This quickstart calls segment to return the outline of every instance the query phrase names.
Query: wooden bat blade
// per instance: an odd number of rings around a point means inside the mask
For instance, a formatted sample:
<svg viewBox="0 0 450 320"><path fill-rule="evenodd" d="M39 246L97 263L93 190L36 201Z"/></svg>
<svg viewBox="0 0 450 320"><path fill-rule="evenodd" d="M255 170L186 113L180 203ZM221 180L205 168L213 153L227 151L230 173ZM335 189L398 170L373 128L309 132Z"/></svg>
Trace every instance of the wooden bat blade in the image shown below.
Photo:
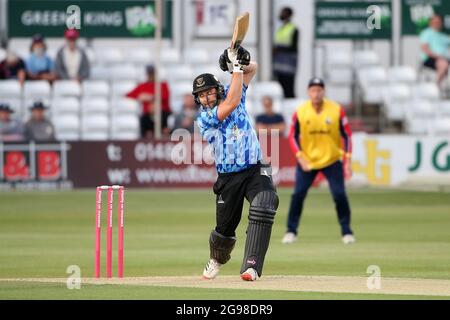
<svg viewBox="0 0 450 320"><path fill-rule="evenodd" d="M249 14L250 13L246 12L237 17L235 23L233 35L230 48L233 50L237 49L244 39L248 29L249 25Z"/></svg>

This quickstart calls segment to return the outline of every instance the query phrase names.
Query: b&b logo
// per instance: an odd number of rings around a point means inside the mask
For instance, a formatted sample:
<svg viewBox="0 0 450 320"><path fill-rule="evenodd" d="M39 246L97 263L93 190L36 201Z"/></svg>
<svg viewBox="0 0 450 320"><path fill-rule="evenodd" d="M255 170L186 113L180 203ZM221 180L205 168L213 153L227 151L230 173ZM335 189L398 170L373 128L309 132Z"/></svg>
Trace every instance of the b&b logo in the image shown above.
<svg viewBox="0 0 450 320"><path fill-rule="evenodd" d="M67 148L65 143L51 144L37 144L32 143L28 144L0 144L0 156L2 159L0 163L1 168L0 177L3 182L34 181L55 181L62 180L67 178L67 163L66 159Z"/></svg>

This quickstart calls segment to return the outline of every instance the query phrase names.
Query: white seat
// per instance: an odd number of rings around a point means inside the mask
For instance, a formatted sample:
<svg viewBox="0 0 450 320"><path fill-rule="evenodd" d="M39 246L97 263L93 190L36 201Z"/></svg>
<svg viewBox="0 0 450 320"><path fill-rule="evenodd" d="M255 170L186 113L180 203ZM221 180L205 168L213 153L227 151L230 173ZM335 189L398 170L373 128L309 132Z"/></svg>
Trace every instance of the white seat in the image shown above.
<svg viewBox="0 0 450 320"><path fill-rule="evenodd" d="M428 119L416 118L408 118L406 122L406 129L407 133L411 134L424 135L429 133L430 131L430 127L431 123Z"/></svg>
<svg viewBox="0 0 450 320"><path fill-rule="evenodd" d="M188 65L184 64L180 64L182 65L176 65L167 67L167 75L168 79L170 82L177 81L193 81L195 74L193 68Z"/></svg>
<svg viewBox="0 0 450 320"><path fill-rule="evenodd" d="M92 132L82 132L81 137L82 140L87 141L105 141L109 139L109 135L108 132L99 131L96 131Z"/></svg>
<svg viewBox="0 0 450 320"><path fill-rule="evenodd" d="M198 64L207 64L209 61L209 54L207 50L202 48L188 48L184 50L183 55L183 59L184 63L193 64L191 65Z"/></svg>
<svg viewBox="0 0 450 320"><path fill-rule="evenodd" d="M20 83L16 80L1 80L0 83L0 99L4 97L10 97L10 98L14 97L18 98L21 97L22 93L22 89Z"/></svg>
<svg viewBox="0 0 450 320"><path fill-rule="evenodd" d="M108 140L109 136L109 118L105 115L91 115L82 117L81 126L81 136L82 140Z"/></svg>
<svg viewBox="0 0 450 320"><path fill-rule="evenodd" d="M353 65L356 70L366 67L379 65L380 61L379 57L375 51L365 50L363 51L355 51L353 57Z"/></svg>
<svg viewBox="0 0 450 320"><path fill-rule="evenodd" d="M351 68L343 67L333 67L327 70L327 81L325 81L329 84L338 85L345 85L343 86L351 85L353 82L353 71Z"/></svg>
<svg viewBox="0 0 450 320"><path fill-rule="evenodd" d="M118 48L97 47L94 49L96 60L97 62L104 65L119 64L123 62L124 61L124 57L122 51Z"/></svg>
<svg viewBox="0 0 450 320"><path fill-rule="evenodd" d="M224 49L223 48L219 49L220 48L215 48L207 51L209 51L209 62L213 64L218 65L219 60L220 56L224 51Z"/></svg>
<svg viewBox="0 0 450 320"><path fill-rule="evenodd" d="M138 116L129 114L127 115L121 115L118 117L112 117L111 134L111 138L117 140L135 140L139 138L140 134L140 125Z"/></svg>
<svg viewBox="0 0 450 320"><path fill-rule="evenodd" d="M88 115L99 114L108 115L110 109L108 100L104 97L86 97L88 98L83 98L81 102L81 110L83 115Z"/></svg>
<svg viewBox="0 0 450 320"><path fill-rule="evenodd" d="M79 140L80 134L80 121L78 116L74 115L61 115L53 118L53 122L55 130L56 139L61 141L70 140Z"/></svg>
<svg viewBox="0 0 450 320"><path fill-rule="evenodd" d="M95 80L84 80L82 84L82 93L84 97L106 97L109 95L110 91L109 83L107 81Z"/></svg>
<svg viewBox="0 0 450 320"><path fill-rule="evenodd" d="M110 68L106 66L102 65L93 65L90 71L90 79L95 80L110 80L111 75Z"/></svg>
<svg viewBox="0 0 450 320"><path fill-rule="evenodd" d="M78 116L79 116L80 108L80 103L78 99L73 97L57 97L53 98L50 104L51 106L51 110L52 116L66 114L72 114Z"/></svg>
<svg viewBox="0 0 450 320"><path fill-rule="evenodd" d="M326 63L328 68L351 68L352 64L352 56L351 52L345 51L331 51L333 52L328 52L327 56L327 60Z"/></svg>
<svg viewBox="0 0 450 320"><path fill-rule="evenodd" d="M119 114L125 114L138 115L140 112L139 103L136 101L132 99L124 97L125 98L117 98L112 101L111 107L113 116Z"/></svg>
<svg viewBox="0 0 450 320"><path fill-rule="evenodd" d="M450 116L450 100L441 100L437 102L437 104L436 109L439 115L448 116Z"/></svg>
<svg viewBox="0 0 450 320"><path fill-rule="evenodd" d="M383 100L385 103L392 102L405 102L411 100L412 96L411 90L410 87L404 84L393 84L389 86L388 86L383 89Z"/></svg>
<svg viewBox="0 0 450 320"><path fill-rule="evenodd" d="M416 82L418 78L417 76L417 72L412 67L406 66L396 66L388 69L388 78L390 83L401 83L412 84Z"/></svg>
<svg viewBox="0 0 450 320"><path fill-rule="evenodd" d="M112 95L113 98L118 97L123 97L131 91L136 87L137 83L136 81L114 81L112 85L111 91Z"/></svg>
<svg viewBox="0 0 450 320"><path fill-rule="evenodd" d="M425 83L420 83L415 85L412 87L413 97L416 99L425 99L434 101L439 100L440 96L440 92L438 87L436 83L432 82L423 82Z"/></svg>
<svg viewBox="0 0 450 320"><path fill-rule="evenodd" d="M137 65L146 65L151 63L155 60L154 59L153 55L150 49L142 48L133 48L126 52L127 60L128 61Z"/></svg>
<svg viewBox="0 0 450 320"><path fill-rule="evenodd" d="M408 107L408 103L402 102L390 102L385 104L384 105L386 118L391 121L403 121L405 118L406 111L405 111Z"/></svg>
<svg viewBox="0 0 450 320"><path fill-rule="evenodd" d="M369 67L364 69L358 70L357 69L357 74L358 80L364 89L366 89L371 86L376 85L385 85L387 81L387 73L385 69L383 67L379 66L374 66L376 67Z"/></svg>
<svg viewBox="0 0 450 320"><path fill-rule="evenodd" d="M410 87L405 84L396 83L389 86L384 87L382 94L383 100L383 106L385 114L388 119L392 121L399 121L404 120L405 116L405 112L411 103L412 96Z"/></svg>
<svg viewBox="0 0 450 320"><path fill-rule="evenodd" d="M163 48L161 51L160 57L161 63L166 64L175 64L180 63L181 59L181 56L179 51L177 50L179 49L171 48Z"/></svg>
<svg viewBox="0 0 450 320"><path fill-rule="evenodd" d="M351 86L333 85L327 85L326 88L326 96L329 97L338 103L344 106L347 106L352 103L353 99L352 98L352 93Z"/></svg>
<svg viewBox="0 0 450 320"><path fill-rule="evenodd" d="M54 82L53 87L53 96L55 97L66 96L70 96L79 97L81 94L81 87L78 81L72 80L58 80Z"/></svg>
<svg viewBox="0 0 450 320"><path fill-rule="evenodd" d="M114 81L123 80L137 80L139 76L138 71L134 65L126 64L128 65L117 65L111 68L111 72L112 78Z"/></svg>
<svg viewBox="0 0 450 320"><path fill-rule="evenodd" d="M428 100L413 100L410 104L406 111L407 118L408 117L412 117L412 118L416 117L425 118L433 118L435 117L435 113L434 104Z"/></svg>
<svg viewBox="0 0 450 320"><path fill-rule="evenodd" d="M51 93L51 89L50 85L47 81L43 80L38 80L34 81L26 81L24 85L24 89L23 93L25 98L35 98L42 99L50 97Z"/></svg>
<svg viewBox="0 0 450 320"><path fill-rule="evenodd" d="M196 65L194 65L193 70L194 78L199 75L205 73L209 73L215 75L219 80L219 81L224 77L220 77L224 74L228 77L230 76L226 74L222 71L217 63L217 64ZM194 80L192 79L191 83Z"/></svg>
<svg viewBox="0 0 450 320"><path fill-rule="evenodd" d="M284 96L283 90L279 82L273 81L265 81L261 82L256 82L253 86L252 93L255 99L260 99L264 96L270 96L274 100L276 99L281 100L285 97Z"/></svg>
<svg viewBox="0 0 450 320"><path fill-rule="evenodd" d="M450 117L446 116L448 117L444 117L436 119L435 119L432 125L432 130L434 134L439 135L444 135L449 136L450 134Z"/></svg>
<svg viewBox="0 0 450 320"><path fill-rule="evenodd" d="M171 108L172 112L177 113L181 111L181 109L183 101L183 96L186 94L191 94L192 92L192 83L187 81L184 81L180 82L169 83L170 88L171 96Z"/></svg>

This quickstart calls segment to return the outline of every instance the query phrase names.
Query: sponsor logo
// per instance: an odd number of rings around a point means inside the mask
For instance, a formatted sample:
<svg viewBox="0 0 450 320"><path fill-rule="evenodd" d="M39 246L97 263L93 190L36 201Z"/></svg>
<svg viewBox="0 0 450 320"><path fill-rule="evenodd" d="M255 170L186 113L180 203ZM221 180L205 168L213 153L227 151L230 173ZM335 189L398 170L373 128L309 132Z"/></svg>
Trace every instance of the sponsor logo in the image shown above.
<svg viewBox="0 0 450 320"><path fill-rule="evenodd" d="M253 265L257 264L256 263L256 260L254 259L250 260L247 260L247 263Z"/></svg>

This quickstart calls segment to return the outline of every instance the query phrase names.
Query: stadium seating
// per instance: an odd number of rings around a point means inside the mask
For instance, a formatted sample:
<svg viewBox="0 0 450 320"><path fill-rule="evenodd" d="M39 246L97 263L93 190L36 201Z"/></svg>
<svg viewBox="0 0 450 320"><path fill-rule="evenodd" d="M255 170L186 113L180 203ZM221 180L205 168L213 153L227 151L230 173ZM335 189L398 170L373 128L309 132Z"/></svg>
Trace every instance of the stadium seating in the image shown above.
<svg viewBox="0 0 450 320"><path fill-rule="evenodd" d="M54 97L51 101L50 105L52 116L61 115L66 115L70 114L75 116L79 116L80 112L80 103L78 99L74 97L66 97L60 96L58 97Z"/></svg>
<svg viewBox="0 0 450 320"><path fill-rule="evenodd" d="M92 115L99 115L97 114L109 116L107 115L109 115L110 108L109 101L104 97L84 97L81 101L81 112L83 117L84 117Z"/></svg>
<svg viewBox="0 0 450 320"><path fill-rule="evenodd" d="M140 110L139 105L135 100L124 97L118 97L112 101L111 107L112 111L112 115L114 116L121 115L127 115L129 114L137 116L139 114Z"/></svg>
<svg viewBox="0 0 450 320"><path fill-rule="evenodd" d="M53 96L56 97L80 97L81 95L81 86L78 81L72 80L58 80L53 83Z"/></svg>
<svg viewBox="0 0 450 320"><path fill-rule="evenodd" d="M105 65L105 66L115 64L119 64L125 61L124 60L123 52L118 48L96 47L94 51L96 62Z"/></svg>
<svg viewBox="0 0 450 320"><path fill-rule="evenodd" d="M54 124L55 130L56 139L63 141L71 141L80 139L80 117L76 115L59 115L61 116L56 116L52 119Z"/></svg>
<svg viewBox="0 0 450 320"><path fill-rule="evenodd" d="M108 82L107 81L85 80L82 84L82 91L83 97L108 97L110 94L110 87Z"/></svg>
<svg viewBox="0 0 450 320"><path fill-rule="evenodd" d="M209 55L207 50L206 49L198 48L188 48L184 50L183 55L183 59L184 63L190 64L192 65L201 64L205 64L209 63Z"/></svg>
<svg viewBox="0 0 450 320"><path fill-rule="evenodd" d="M139 138L140 130L140 126L138 118L131 114L127 114L129 115L124 115L116 116L112 118L111 131L111 138L118 140L135 140Z"/></svg>
<svg viewBox="0 0 450 320"><path fill-rule="evenodd" d="M51 95L51 87L48 81L40 80L36 81L26 81L24 85L23 92L23 97L25 98L40 99L45 99L50 97Z"/></svg>
<svg viewBox="0 0 450 320"><path fill-rule="evenodd" d="M186 94L191 94L192 90L192 83L188 81L182 81L180 82L175 82L170 84L170 89L171 95L170 99L171 103L171 108L172 112L176 113L181 111L182 107L183 100L183 96Z"/></svg>
<svg viewBox="0 0 450 320"><path fill-rule="evenodd" d="M98 114L92 115L82 117L81 124L81 136L82 140L107 140L109 137L109 118L105 115Z"/></svg>

